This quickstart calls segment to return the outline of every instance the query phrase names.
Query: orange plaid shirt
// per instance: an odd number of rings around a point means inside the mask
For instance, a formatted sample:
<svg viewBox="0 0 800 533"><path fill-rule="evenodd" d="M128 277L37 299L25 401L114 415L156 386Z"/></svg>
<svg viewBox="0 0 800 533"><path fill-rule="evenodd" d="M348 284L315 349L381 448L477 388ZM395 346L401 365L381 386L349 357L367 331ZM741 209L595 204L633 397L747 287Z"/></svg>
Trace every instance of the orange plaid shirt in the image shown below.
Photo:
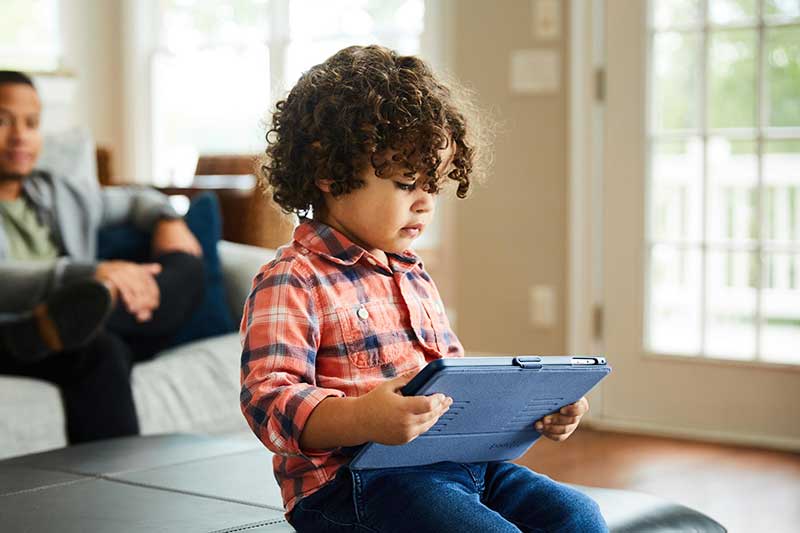
<svg viewBox="0 0 800 533"><path fill-rule="evenodd" d="M292 243L279 249L275 259L263 266L255 277L242 318L241 405L245 418L258 438L274 453L273 466L288 514L298 500L313 493L334 477L338 469L350 461L354 453L353 447L311 452L300 449L299 440L307 420L318 403L329 396L356 397L365 394L383 382L404 373L421 369L427 362L444 357L463 357L463 348L452 330L436 287L417 256L407 250L402 255L388 254L389 266L382 265L370 254L327 225L305 219L296 229Z"/></svg>

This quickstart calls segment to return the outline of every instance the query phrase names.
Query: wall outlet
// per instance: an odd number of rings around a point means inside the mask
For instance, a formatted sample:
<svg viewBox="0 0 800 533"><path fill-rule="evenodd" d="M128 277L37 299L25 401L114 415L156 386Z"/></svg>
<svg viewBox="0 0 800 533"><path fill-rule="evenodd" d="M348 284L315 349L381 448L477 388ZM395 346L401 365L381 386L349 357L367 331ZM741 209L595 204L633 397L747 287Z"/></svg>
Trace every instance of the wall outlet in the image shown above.
<svg viewBox="0 0 800 533"><path fill-rule="evenodd" d="M554 328L557 325L555 289L552 285L534 285L529 288L529 316L530 322L534 327L546 329Z"/></svg>

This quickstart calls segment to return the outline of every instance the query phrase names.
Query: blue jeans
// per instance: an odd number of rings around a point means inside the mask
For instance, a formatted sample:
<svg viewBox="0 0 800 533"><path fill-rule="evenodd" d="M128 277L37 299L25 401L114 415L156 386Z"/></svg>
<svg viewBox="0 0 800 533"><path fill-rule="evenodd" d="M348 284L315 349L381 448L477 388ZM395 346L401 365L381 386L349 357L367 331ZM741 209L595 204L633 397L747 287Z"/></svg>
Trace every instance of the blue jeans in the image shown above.
<svg viewBox="0 0 800 533"><path fill-rule="evenodd" d="M471 464L441 463L427 466L355 471L343 467L332 482L297 503L288 520L300 532L342 532L347 531L437 533L498 532L608 532L607 526L596 503L586 495L521 466L505 462Z"/></svg>

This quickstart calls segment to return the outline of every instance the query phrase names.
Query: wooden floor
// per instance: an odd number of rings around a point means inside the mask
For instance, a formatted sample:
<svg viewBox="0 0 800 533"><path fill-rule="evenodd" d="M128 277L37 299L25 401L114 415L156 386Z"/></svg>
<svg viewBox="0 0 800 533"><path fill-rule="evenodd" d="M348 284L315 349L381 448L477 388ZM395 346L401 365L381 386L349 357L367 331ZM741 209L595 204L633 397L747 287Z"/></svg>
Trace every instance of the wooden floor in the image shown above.
<svg viewBox="0 0 800 533"><path fill-rule="evenodd" d="M566 441L560 444L542 438L517 462L560 481L591 486L627 489L649 493L692 507L712 517L727 527L730 533L800 533L800 454L645 436L630 435L580 428Z"/></svg>

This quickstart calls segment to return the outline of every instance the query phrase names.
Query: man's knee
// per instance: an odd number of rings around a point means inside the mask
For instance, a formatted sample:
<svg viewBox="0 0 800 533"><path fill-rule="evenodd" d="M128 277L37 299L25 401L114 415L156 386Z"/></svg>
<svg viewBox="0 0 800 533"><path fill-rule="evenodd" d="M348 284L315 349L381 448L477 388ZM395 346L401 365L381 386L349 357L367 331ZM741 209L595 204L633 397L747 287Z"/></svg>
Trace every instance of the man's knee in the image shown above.
<svg viewBox="0 0 800 533"><path fill-rule="evenodd" d="M64 362L72 381L82 381L88 379L105 379L116 383L129 382L133 359L130 349L119 337L106 331L100 331L91 341L81 348L73 351L60 354L53 356L64 358Z"/></svg>
<svg viewBox="0 0 800 533"><path fill-rule="evenodd" d="M196 295L198 299L203 295L206 283L206 269L202 258L183 252L172 252L161 256L157 260L162 266L162 274L158 275L162 283L170 287L162 287L162 290L169 289L177 289L187 295Z"/></svg>
<svg viewBox="0 0 800 533"><path fill-rule="evenodd" d="M203 259L191 254L183 252L170 252L158 257L157 262L161 264L165 271L173 271L181 274L187 279L195 280L204 278L205 270Z"/></svg>

